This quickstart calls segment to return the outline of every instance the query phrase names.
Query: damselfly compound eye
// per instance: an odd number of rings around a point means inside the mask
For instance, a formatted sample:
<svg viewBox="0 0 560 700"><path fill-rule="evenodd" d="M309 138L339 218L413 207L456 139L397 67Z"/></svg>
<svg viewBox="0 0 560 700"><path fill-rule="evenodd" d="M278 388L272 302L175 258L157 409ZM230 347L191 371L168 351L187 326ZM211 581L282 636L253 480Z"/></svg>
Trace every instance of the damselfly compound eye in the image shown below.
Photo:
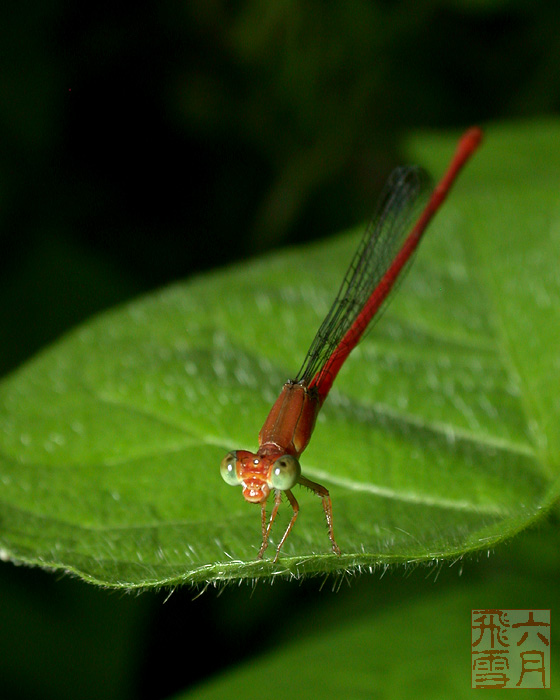
<svg viewBox="0 0 560 700"><path fill-rule="evenodd" d="M301 474L301 470L299 462L296 458L290 455L284 455L274 462L268 482L270 487L279 490L287 490L292 488L297 482Z"/></svg>
<svg viewBox="0 0 560 700"><path fill-rule="evenodd" d="M237 475L237 454L235 451L231 451L223 459L220 466L220 472L222 477L227 484L235 486L240 484L240 481Z"/></svg>

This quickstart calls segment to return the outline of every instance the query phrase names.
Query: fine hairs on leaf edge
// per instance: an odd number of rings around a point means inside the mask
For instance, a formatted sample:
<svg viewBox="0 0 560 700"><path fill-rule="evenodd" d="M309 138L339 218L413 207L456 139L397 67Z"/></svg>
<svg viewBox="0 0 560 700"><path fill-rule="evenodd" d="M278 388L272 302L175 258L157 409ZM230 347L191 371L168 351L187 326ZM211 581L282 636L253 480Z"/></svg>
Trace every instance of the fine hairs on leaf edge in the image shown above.
<svg viewBox="0 0 560 700"><path fill-rule="evenodd" d="M465 552L459 552L454 556L433 555L429 558L406 559L400 560L394 558L390 561L379 559L371 562L357 561L356 555L342 555L342 559L354 560L342 567L341 557L335 557L339 565L330 571L320 570L311 570L295 571L290 568L282 567L282 559L276 565L266 566L266 561L255 562L268 571L262 571L260 575L248 573L241 575L224 575L209 577L198 575L182 576L160 581L134 583L126 582L111 584L75 569L50 566L44 563L13 561L16 566L37 566L62 578L67 576L81 580L111 592L138 595L144 593L165 591L167 595L164 602L181 586L189 586L197 591L195 598L212 588L219 592L227 587L248 585L253 588L260 584L272 585L277 580L300 582L310 579L322 579L319 585L321 590L331 581L331 591L338 592L343 584L350 586L354 578L366 575L378 575L381 579L389 573L402 573L404 578L421 567L427 570L426 578L430 577L434 571L434 583L445 566L451 568L461 561L458 574L462 575L464 562L471 560L475 562L494 553L495 547L482 546ZM204 566L192 573L197 574L219 565ZM509 537L493 544L500 544ZM302 557L293 557L301 562ZM312 554L308 559L314 559Z"/></svg>

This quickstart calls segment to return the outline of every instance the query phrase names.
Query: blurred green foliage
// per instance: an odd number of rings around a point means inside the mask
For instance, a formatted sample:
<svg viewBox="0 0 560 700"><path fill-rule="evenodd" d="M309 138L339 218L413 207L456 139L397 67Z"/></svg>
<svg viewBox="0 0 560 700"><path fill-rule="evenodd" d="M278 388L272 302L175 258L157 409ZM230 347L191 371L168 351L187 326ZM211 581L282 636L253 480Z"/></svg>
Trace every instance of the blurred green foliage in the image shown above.
<svg viewBox="0 0 560 700"><path fill-rule="evenodd" d="M369 216L383 179L399 158L400 136L411 128L432 128L557 111L560 103L559 24L560 7L557 2L428 0L319 2L202 0L82 5L51 0L14 5L1 11L0 144L0 295L3 300L0 327L13 326L0 366L5 371L92 311L167 281L285 243L325 236Z"/></svg>

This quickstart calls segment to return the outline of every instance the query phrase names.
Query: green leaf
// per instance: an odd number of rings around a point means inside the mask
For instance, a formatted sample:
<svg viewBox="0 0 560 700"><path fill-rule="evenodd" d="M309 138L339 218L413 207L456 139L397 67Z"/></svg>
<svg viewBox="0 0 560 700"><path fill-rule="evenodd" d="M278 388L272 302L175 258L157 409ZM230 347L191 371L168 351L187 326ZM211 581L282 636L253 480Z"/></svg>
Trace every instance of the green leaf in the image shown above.
<svg viewBox="0 0 560 700"><path fill-rule="evenodd" d="M302 510L278 563L254 560L260 544L260 512L220 479L219 463L228 449L256 449L258 432L284 381L297 372L308 346L337 289L360 233L346 234L324 244L284 251L177 285L99 317L67 336L3 382L0 388L0 552L5 559L73 572L92 582L114 587L145 587L170 584L342 571L400 562L455 557L493 544L528 526L557 499L560 444L558 386L560 336L558 254L560 247L560 124L550 123L488 128L483 149L468 166L421 247L416 262L384 318L348 360L321 414L311 444L301 459L304 474L330 488L333 502L335 531L343 556L331 555L320 500L301 489L296 492ZM453 150L455 137L431 135L414 140L410 156L439 175ZM286 503L275 525L271 552L291 513Z"/></svg>
<svg viewBox="0 0 560 700"><path fill-rule="evenodd" d="M492 608L507 609L557 609L560 599L556 571L547 575L540 567L541 559L530 569L509 557L501 557L501 567L486 568L484 578L462 577L453 579L449 570L441 572L446 582L436 586L424 568L409 575L413 580L416 595L403 585L402 575L395 575L371 582L353 582L352 603L345 605L344 594L330 601L321 596L308 597L304 622L293 616L290 624L283 623L276 634L273 648L265 647L259 655L232 666L197 687L173 696L173 700L203 700L220 697L231 699L253 697L259 693L266 697L328 698L339 697L357 698L442 699L451 698L465 700L472 698L471 658L471 610ZM548 679L560 661L559 645L555 645L553 622L550 665L547 669ZM523 647L509 649L510 677L516 679L516 664ZM524 681L539 684L535 674L526 674ZM528 697L540 697L530 689L524 688ZM319 597L322 615L315 614ZM534 536L532 546L539 548L538 538Z"/></svg>

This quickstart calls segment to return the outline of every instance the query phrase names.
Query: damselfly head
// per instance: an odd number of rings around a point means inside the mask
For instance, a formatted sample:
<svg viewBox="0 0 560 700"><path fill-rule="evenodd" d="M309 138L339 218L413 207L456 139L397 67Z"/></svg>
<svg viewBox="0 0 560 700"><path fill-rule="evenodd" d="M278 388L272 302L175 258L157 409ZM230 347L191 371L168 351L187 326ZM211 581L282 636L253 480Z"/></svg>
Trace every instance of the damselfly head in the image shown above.
<svg viewBox="0 0 560 700"><path fill-rule="evenodd" d="M220 467L221 475L225 482L234 486L239 485L243 486L243 495L246 500L255 503L263 503L268 497L271 490L284 491L291 489L298 481L301 475L301 468L297 458L289 454L278 455L254 453L239 450L229 452L222 461Z"/></svg>

